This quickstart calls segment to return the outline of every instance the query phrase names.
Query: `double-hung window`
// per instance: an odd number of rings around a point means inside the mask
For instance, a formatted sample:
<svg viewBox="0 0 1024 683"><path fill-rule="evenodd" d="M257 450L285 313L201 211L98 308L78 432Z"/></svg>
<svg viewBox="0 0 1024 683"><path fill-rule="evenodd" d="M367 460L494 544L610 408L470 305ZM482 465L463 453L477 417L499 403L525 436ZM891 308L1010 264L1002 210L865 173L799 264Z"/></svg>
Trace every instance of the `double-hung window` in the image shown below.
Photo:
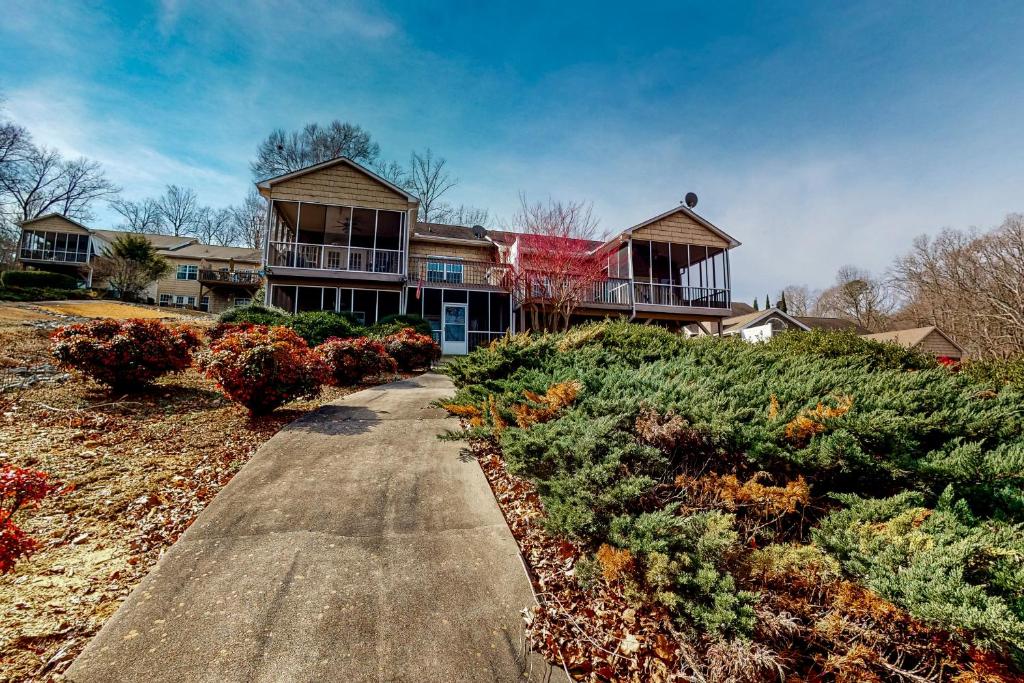
<svg viewBox="0 0 1024 683"><path fill-rule="evenodd" d="M177 265L176 279L181 280L198 280L198 265Z"/></svg>

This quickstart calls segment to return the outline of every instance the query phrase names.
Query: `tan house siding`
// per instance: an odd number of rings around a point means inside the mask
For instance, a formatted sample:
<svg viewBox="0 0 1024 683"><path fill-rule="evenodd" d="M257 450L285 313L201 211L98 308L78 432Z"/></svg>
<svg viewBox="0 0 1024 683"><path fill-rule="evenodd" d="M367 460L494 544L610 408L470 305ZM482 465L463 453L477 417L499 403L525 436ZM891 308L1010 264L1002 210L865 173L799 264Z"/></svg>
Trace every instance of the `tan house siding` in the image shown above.
<svg viewBox="0 0 1024 683"><path fill-rule="evenodd" d="M444 256L469 260L484 261L492 262L496 260L496 250L493 245L486 243L478 246L459 244L451 244L429 241L420 241L413 238L409 245L409 253L411 257L422 256Z"/></svg>
<svg viewBox="0 0 1024 683"><path fill-rule="evenodd" d="M655 222L633 231L633 239L647 240L719 247L728 247L729 243L723 238L688 216L680 212L673 214Z"/></svg>
<svg viewBox="0 0 1024 683"><path fill-rule="evenodd" d="M960 358L961 354L960 350L946 339L944 336L936 331L932 331L917 345L919 349L937 356L944 356L952 358Z"/></svg>
<svg viewBox="0 0 1024 683"><path fill-rule="evenodd" d="M59 232L89 235L88 231L76 225L72 222L60 216L51 216L27 223L24 227L25 230L42 232L41 231Z"/></svg>
<svg viewBox="0 0 1024 683"><path fill-rule="evenodd" d="M340 164L316 171L273 185L271 189L272 199L358 206L406 211L410 203L407 198L378 181L344 164Z"/></svg>

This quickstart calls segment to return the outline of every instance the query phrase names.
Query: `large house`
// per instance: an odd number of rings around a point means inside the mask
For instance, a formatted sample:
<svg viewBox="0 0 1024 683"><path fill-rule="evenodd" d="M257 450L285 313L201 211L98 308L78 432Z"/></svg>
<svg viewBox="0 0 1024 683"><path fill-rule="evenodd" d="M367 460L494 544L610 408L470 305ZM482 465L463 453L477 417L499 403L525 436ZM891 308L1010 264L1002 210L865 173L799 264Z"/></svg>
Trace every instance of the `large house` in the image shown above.
<svg viewBox="0 0 1024 683"><path fill-rule="evenodd" d="M418 222L419 199L350 159L339 158L257 183L258 190L269 202L267 239L263 257L267 303L294 312L322 310L347 311L368 325L389 314L414 313L429 320L445 354L461 354L508 332L526 328L527 322L509 275L529 251L529 240L523 235L474 227ZM616 233L609 240L582 245L602 265L603 275L586 292L574 314L577 319L617 316L680 328L697 322L720 333L723 319L731 315L729 251L740 243L682 204Z"/></svg>
<svg viewBox="0 0 1024 683"><path fill-rule="evenodd" d="M143 296L161 305L218 312L234 306L250 303L262 280L259 272L262 256L259 250L201 244L195 237L142 234L172 266L170 273L152 284ZM25 267L63 273L77 277L90 287L103 287L107 284L94 277L96 261L123 232L93 229L59 214L49 214L23 222L17 260Z"/></svg>

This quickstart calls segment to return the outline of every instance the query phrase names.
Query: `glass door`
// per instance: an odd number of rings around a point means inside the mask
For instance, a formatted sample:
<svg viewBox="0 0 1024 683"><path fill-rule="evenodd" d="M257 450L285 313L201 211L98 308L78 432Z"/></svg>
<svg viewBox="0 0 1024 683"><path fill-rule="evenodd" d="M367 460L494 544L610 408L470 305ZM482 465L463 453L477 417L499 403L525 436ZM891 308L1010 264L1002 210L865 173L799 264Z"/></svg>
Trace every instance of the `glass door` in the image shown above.
<svg viewBox="0 0 1024 683"><path fill-rule="evenodd" d="M467 334L467 305L444 303L443 308L442 345L443 353L447 355L463 355L468 353Z"/></svg>

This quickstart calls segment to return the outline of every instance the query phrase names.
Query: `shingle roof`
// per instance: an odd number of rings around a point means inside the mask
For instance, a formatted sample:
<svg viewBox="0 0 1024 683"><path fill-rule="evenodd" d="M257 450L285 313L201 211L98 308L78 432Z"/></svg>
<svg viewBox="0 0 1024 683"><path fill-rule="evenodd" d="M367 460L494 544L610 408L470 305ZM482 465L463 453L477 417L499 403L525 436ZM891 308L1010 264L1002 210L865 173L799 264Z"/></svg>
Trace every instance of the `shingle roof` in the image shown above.
<svg viewBox="0 0 1024 683"><path fill-rule="evenodd" d="M448 239L457 239L489 243L486 231L483 237L478 237L474 232L472 227L439 223L425 222L417 222L414 231L413 236L437 237Z"/></svg>
<svg viewBox="0 0 1024 683"><path fill-rule="evenodd" d="M868 330L857 323L846 319L830 317L804 316L796 316L796 319L813 329L832 330L848 330L860 335L866 334Z"/></svg>
<svg viewBox="0 0 1024 683"><path fill-rule="evenodd" d="M162 250L177 249L189 244L198 243L197 239L193 237L168 235L148 233L133 233L125 231L92 229L90 231L106 240L112 242L124 235L133 234L144 237L156 248Z"/></svg>
<svg viewBox="0 0 1024 683"><path fill-rule="evenodd" d="M164 255L179 258L189 258L219 260L233 260L242 262L261 263L262 259L262 250L248 248L207 245L199 243L193 243L178 249L168 250L161 250Z"/></svg>
<svg viewBox="0 0 1024 683"><path fill-rule="evenodd" d="M777 308L773 307L763 310L755 311L742 315L724 319L722 322L723 326L723 333L729 331L742 329L751 324L771 315L775 315L795 323L797 327L807 327L800 321Z"/></svg>
<svg viewBox="0 0 1024 683"><path fill-rule="evenodd" d="M862 335L865 339L872 339L878 341L896 343L908 348L913 348L919 344L931 334L936 333L943 337L962 352L963 348L959 344L940 329L935 326L927 326L923 327L901 330L895 330L878 333Z"/></svg>

